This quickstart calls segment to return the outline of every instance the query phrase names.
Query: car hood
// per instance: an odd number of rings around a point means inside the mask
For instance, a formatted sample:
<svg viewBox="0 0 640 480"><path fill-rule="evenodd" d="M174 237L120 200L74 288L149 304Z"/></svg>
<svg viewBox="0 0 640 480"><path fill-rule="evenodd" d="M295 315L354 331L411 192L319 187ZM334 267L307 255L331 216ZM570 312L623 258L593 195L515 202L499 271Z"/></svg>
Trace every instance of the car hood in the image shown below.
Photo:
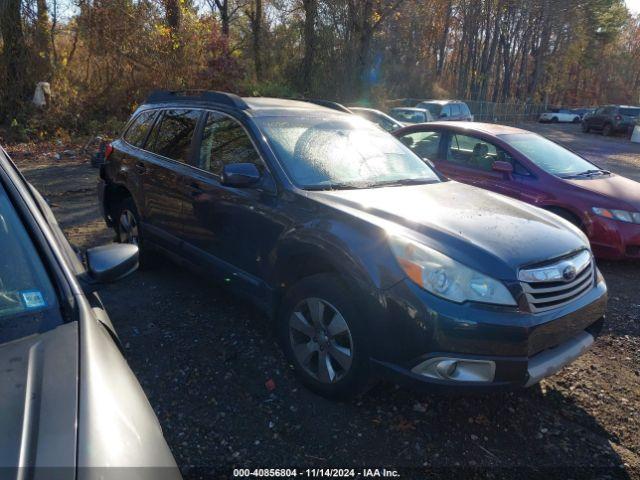
<svg viewBox="0 0 640 480"><path fill-rule="evenodd" d="M63 467L72 468L75 474L78 368L78 338L77 323L66 324L46 333L27 337L0 346L0 433L0 467L32 466L41 467ZM15 470L12 476L19 477L19 471Z"/></svg>
<svg viewBox="0 0 640 480"><path fill-rule="evenodd" d="M629 207L635 211L640 211L640 183L622 176L612 174L612 175L600 178L600 177L581 179L567 179L568 182L583 189L595 192L606 197L611 200L627 203L627 206L621 205L617 206L611 205L592 205L595 207L606 207L624 209L629 211Z"/></svg>
<svg viewBox="0 0 640 480"><path fill-rule="evenodd" d="M452 181L442 183L413 186L320 192L312 192L311 196L316 200L377 224L388 231L410 236L475 269L505 280L513 279L519 267L538 263L565 255L574 251L589 247L586 238L578 229L559 217L543 210L504 196Z"/></svg>

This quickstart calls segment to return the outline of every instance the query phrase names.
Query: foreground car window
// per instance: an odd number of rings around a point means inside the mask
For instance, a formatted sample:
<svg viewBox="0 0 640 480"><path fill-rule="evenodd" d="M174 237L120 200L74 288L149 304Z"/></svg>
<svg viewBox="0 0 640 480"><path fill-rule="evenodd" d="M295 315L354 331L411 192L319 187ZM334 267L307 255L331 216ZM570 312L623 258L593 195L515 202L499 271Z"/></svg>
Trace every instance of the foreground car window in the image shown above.
<svg viewBox="0 0 640 480"><path fill-rule="evenodd" d="M520 152L539 167L551 174L561 177L570 177L594 169L598 169L595 165L559 145L538 135L532 134L508 134L500 137L514 148Z"/></svg>
<svg viewBox="0 0 640 480"><path fill-rule="evenodd" d="M57 301L52 284L33 244L2 187L0 187L0 257L0 344L29 335L42 332L60 325L62 321L57 305Z"/></svg>
<svg viewBox="0 0 640 480"><path fill-rule="evenodd" d="M258 119L258 123L275 150L278 157L291 177L298 186L309 189L326 187L365 188L394 183L411 182L426 183L439 181L435 173L417 156L392 136L369 123L356 117L348 118L343 116L331 118L323 115L322 117L266 117Z"/></svg>

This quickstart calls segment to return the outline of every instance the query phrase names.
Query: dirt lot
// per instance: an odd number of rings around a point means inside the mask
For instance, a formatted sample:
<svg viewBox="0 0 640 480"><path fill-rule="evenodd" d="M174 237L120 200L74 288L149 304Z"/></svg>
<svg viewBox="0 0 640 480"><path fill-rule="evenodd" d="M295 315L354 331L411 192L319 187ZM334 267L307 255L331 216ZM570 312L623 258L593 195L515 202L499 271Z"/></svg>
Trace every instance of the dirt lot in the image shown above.
<svg viewBox="0 0 640 480"><path fill-rule="evenodd" d="M640 478L640 293L638 289L640 265L602 263L601 267L611 290L610 314L603 335L589 353L538 387L523 392L477 397L436 396L382 384L359 401L335 404L312 395L298 384L280 352L265 317L224 290L164 261L156 269L137 273L123 282L104 288L101 294L125 347L126 354L160 420L170 445L186 476L231 476L231 467L319 467L324 466L428 468L443 477L466 475L503 477ZM49 200L72 242L84 247L112 240L98 215L94 188L96 172L83 157L53 156L76 146L72 145L13 145L8 149L25 174ZM620 138L611 139L581 134L576 126L529 126L568 145L609 169L640 181L640 147ZM405 478L423 476L420 470L405 470ZM272 392L264 386L267 380L274 379L276 387Z"/></svg>

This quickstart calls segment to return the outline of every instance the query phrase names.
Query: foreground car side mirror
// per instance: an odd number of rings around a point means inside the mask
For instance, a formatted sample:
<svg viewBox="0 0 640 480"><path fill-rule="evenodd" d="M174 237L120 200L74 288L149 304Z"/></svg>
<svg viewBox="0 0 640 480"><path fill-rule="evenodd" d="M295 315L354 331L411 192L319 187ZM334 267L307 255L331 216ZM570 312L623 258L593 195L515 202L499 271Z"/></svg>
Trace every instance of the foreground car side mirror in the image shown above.
<svg viewBox="0 0 640 480"><path fill-rule="evenodd" d="M257 184L261 178L260 172L254 163L237 163L235 164L229 164L224 166L222 174L221 183L226 186L236 187L240 188L247 187Z"/></svg>
<svg viewBox="0 0 640 480"><path fill-rule="evenodd" d="M500 160L496 161L492 164L492 170L498 172L502 173L508 176L510 176L513 172L513 166L511 163L504 161L498 161Z"/></svg>
<svg viewBox="0 0 640 480"><path fill-rule="evenodd" d="M139 253L138 246L130 244L111 244L88 249L86 252L88 275L93 282L100 283L107 283L119 280L134 272L138 268L139 258Z"/></svg>

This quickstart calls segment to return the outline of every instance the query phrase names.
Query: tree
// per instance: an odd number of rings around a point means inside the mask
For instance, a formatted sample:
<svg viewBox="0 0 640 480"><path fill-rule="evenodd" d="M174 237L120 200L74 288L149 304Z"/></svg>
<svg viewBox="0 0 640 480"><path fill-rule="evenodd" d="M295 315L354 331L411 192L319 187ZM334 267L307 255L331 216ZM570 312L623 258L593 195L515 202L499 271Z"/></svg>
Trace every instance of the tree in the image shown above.
<svg viewBox="0 0 640 480"><path fill-rule="evenodd" d="M3 44L2 59L4 70L4 91L2 109L4 118L10 121L18 114L28 96L30 88L27 75L27 50L24 35L20 0L0 0L0 29Z"/></svg>

